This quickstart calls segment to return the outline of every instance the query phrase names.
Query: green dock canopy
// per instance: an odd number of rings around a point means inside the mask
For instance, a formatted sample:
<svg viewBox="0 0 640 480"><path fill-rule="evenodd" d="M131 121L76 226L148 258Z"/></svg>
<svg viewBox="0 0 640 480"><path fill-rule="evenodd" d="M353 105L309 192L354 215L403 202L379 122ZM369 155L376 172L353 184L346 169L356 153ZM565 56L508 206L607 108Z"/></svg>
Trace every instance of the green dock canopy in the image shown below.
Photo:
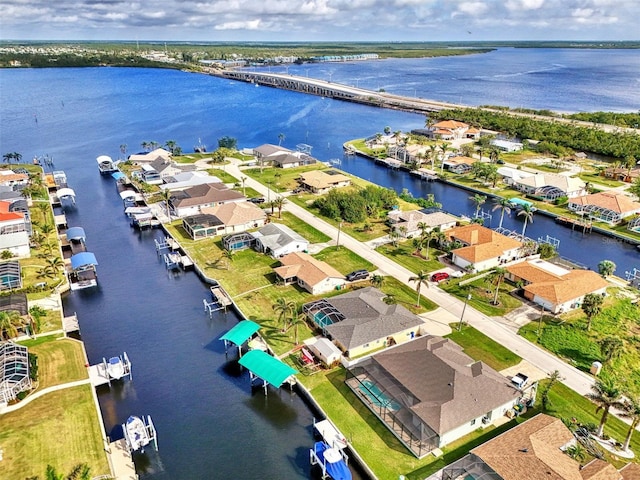
<svg viewBox="0 0 640 480"><path fill-rule="evenodd" d="M246 368L256 376L268 383L278 388L290 377L298 372L293 368L268 354L260 350L252 350L239 359L239 364Z"/></svg>
<svg viewBox="0 0 640 480"><path fill-rule="evenodd" d="M230 330L221 337L221 340L229 341L238 346L242 345L249 339L260 329L260 325L252 321L248 320L243 320L236 325Z"/></svg>

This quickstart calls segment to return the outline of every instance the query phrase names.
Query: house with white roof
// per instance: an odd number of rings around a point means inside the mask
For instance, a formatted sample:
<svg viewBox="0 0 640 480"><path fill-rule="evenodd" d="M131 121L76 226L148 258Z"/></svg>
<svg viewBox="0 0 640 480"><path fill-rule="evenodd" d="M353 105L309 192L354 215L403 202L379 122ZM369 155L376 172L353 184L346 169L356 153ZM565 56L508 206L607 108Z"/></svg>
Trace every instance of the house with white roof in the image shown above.
<svg viewBox="0 0 640 480"><path fill-rule="evenodd" d="M513 186L518 180L529 177L535 175L534 173L525 171L510 167L503 167L505 166L497 168L497 173L502 177L502 181L507 185Z"/></svg>
<svg viewBox="0 0 640 480"><path fill-rule="evenodd" d="M517 142L499 139L494 139L491 141L491 145L504 152L514 152L522 150L524 146L521 142Z"/></svg>
<svg viewBox="0 0 640 480"><path fill-rule="evenodd" d="M567 175L546 173L539 173L525 178L520 178L514 181L514 187L518 190L526 194L535 196L547 200L554 200L564 196L571 198L582 196L587 194L585 182L576 177L571 177Z"/></svg>
<svg viewBox="0 0 640 480"><path fill-rule="evenodd" d="M133 154L128 157L128 160L134 163L140 164L145 163L150 163L156 160L161 159L168 161L170 161L173 155L168 151L162 148L158 148L152 151L144 153Z"/></svg>
<svg viewBox="0 0 640 480"><path fill-rule="evenodd" d="M314 193L321 194L326 193L332 189L351 185L351 179L345 175L334 170L325 171L323 170L314 170L312 171L301 173L298 179L297 179L301 187Z"/></svg>
<svg viewBox="0 0 640 480"><path fill-rule="evenodd" d="M251 233L255 239L255 247L257 251L267 254L275 258L279 258L293 252L301 252L307 250L310 242L287 226L283 224L273 223L269 223L261 228L257 231Z"/></svg>
<svg viewBox="0 0 640 480"><path fill-rule="evenodd" d="M387 214L387 221L393 230L404 233L407 238L411 238L422 234L422 227L423 225L426 233L438 228L442 231L448 230L456 226L458 218L444 212L437 212L427 213L417 210L407 211L393 210Z"/></svg>
<svg viewBox="0 0 640 480"><path fill-rule="evenodd" d="M166 182L158 187L162 190L180 190L198 185L210 183L221 183L221 180L217 177L210 175L206 172L202 171L182 171L162 179Z"/></svg>

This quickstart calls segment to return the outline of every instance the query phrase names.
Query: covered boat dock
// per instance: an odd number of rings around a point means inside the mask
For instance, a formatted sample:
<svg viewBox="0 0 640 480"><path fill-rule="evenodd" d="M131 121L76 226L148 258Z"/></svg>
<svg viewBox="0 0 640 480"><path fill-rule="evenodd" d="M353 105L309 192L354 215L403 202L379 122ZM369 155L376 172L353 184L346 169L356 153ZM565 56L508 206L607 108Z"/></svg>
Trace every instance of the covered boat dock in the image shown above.
<svg viewBox="0 0 640 480"><path fill-rule="evenodd" d="M219 339L224 341L226 353L229 343L236 345L239 353L239 357L242 357L242 346L253 337L254 334L261 328L259 324L249 320L241 321Z"/></svg>
<svg viewBox="0 0 640 480"><path fill-rule="evenodd" d="M284 383L290 380L298 371L274 357L261 350L251 350L238 360L239 364L249 370L252 387L254 378L262 378L265 395L267 394L267 385L271 384L278 388Z"/></svg>

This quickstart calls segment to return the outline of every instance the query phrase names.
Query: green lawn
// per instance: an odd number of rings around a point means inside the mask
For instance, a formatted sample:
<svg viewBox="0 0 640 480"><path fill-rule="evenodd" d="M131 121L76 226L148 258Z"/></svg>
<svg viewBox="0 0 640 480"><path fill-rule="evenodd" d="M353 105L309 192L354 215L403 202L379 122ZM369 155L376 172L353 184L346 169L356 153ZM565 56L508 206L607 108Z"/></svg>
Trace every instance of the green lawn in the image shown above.
<svg viewBox="0 0 640 480"><path fill-rule="evenodd" d="M581 310L574 311L559 320L551 317L546 317L542 324L541 334L538 338L538 322L531 323L520 329L519 333L529 340L540 345L584 371L588 371L593 361L605 362L598 343L603 338L611 336L620 338L624 342L619 357L612 359L609 365L605 364L604 370L609 370L624 381L624 385L635 395L640 395L640 351L637 347L637 337L640 330L640 310L628 298L616 299L614 295L610 295L601 313L593 318L591 330L586 331L586 319Z"/></svg>
<svg viewBox="0 0 640 480"><path fill-rule="evenodd" d="M461 331L457 331L458 324L451 325L453 332L445 337L447 337L462 347L465 353L475 360L483 362L498 371L502 370L517 364L522 360L519 356L472 327L467 325L464 326Z"/></svg>
<svg viewBox="0 0 640 480"><path fill-rule="evenodd" d="M577 176L585 182L594 183L607 186L614 188L624 185L624 183L613 179L607 178L598 174L595 172L583 172Z"/></svg>
<svg viewBox="0 0 640 480"><path fill-rule="evenodd" d="M223 183L228 184L235 184L237 183L241 185L241 180L226 172L223 167L219 168L213 168L207 169L207 173L220 179Z"/></svg>
<svg viewBox="0 0 640 480"><path fill-rule="evenodd" d="M70 339L62 339L57 336L50 336L48 337L41 337L34 341L20 342L24 345L28 347L30 352L38 356L38 389L40 390L51 386L88 378L87 368L85 366L85 356L80 342Z"/></svg>
<svg viewBox="0 0 640 480"><path fill-rule="evenodd" d="M432 247L429 250L429 261L413 254L415 249L412 245L412 240L409 239L394 246L390 243L377 247L375 250L384 255L413 272L417 273L422 270L430 272L440 269L444 266L436 259L437 255L443 253ZM422 255L426 255L426 249L422 249Z"/></svg>
<svg viewBox="0 0 640 480"><path fill-rule="evenodd" d="M321 163L300 167L283 169L266 166L262 169L258 167L244 170L243 171L246 175L269 187L274 191L281 192L292 190L298 187L298 182L295 180L304 172L318 170L326 170L328 167Z"/></svg>
<svg viewBox="0 0 640 480"><path fill-rule="evenodd" d="M52 392L35 400L17 411L5 414L0 417L0 445L3 451L2 470L0 476L7 479L22 479L34 476L43 478L48 464L52 465L60 472L68 473L74 465L84 462L90 466L92 477L109 473L109 468L104 450L98 417L90 385L76 387Z"/></svg>
<svg viewBox="0 0 640 480"><path fill-rule="evenodd" d="M452 278L440 285L442 289L462 300L466 299L467 295L471 293L471 299L468 301L469 305L489 316L501 316L523 304L509 293L515 288L507 282L503 281L500 285L498 297L498 305L491 305L495 292L495 286L487 280L487 277L481 278L470 283L466 283L461 286L460 282L469 281L466 277L462 279Z"/></svg>
<svg viewBox="0 0 640 480"><path fill-rule="evenodd" d="M417 294L416 290L407 286L391 276L385 276L383 285L381 289L385 294L393 297L397 303L402 305L414 313L418 314L434 310L438 307L436 304L424 296L427 287L423 285L421 288L420 307L416 307Z"/></svg>
<svg viewBox="0 0 640 480"><path fill-rule="evenodd" d="M327 247L317 254L314 255L314 257L331 265L344 275L356 270L363 269L371 271L375 270L375 266L371 263L345 247L340 247L334 246L332 247Z"/></svg>
<svg viewBox="0 0 640 480"><path fill-rule="evenodd" d="M283 211L282 214L282 218L277 218L274 223L282 223L286 225L309 241L311 243L321 243L328 242L331 238L314 227L304 222L294 215L289 212Z"/></svg>

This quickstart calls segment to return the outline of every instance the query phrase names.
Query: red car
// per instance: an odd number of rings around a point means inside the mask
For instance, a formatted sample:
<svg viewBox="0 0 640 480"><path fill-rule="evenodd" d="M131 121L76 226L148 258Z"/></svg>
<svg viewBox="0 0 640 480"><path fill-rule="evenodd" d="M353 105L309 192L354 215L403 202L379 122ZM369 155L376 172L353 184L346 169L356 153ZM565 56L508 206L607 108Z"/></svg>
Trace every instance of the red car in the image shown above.
<svg viewBox="0 0 640 480"><path fill-rule="evenodd" d="M431 281L434 282L439 282L445 280L449 278L449 274L445 272L436 272L438 273L434 273L431 277Z"/></svg>

